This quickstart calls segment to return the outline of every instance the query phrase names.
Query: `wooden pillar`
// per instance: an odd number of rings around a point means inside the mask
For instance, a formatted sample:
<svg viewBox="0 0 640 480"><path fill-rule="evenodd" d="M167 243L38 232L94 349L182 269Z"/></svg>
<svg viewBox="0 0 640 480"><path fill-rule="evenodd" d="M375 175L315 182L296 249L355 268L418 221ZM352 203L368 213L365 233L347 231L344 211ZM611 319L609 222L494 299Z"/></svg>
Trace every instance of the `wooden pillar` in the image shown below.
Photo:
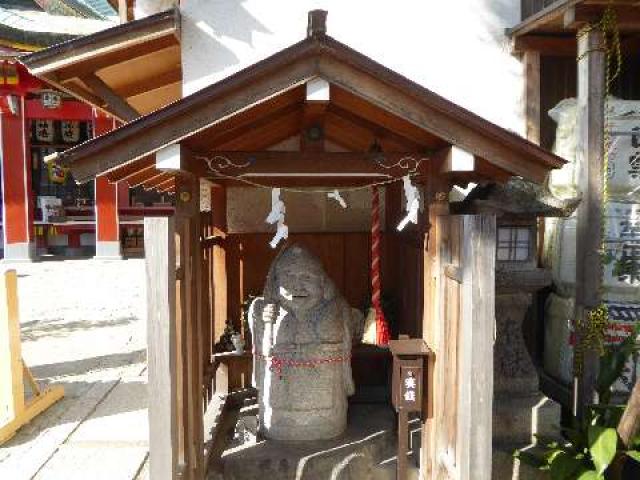
<svg viewBox="0 0 640 480"><path fill-rule="evenodd" d="M118 211L118 188L117 184L109 182L106 177L100 176L95 178L95 206L96 228L96 259L122 259ZM109 132L115 128L115 120L103 115L94 115L94 132L95 136L99 136Z"/></svg>
<svg viewBox="0 0 640 480"><path fill-rule="evenodd" d="M492 439L493 401L493 349L495 330L495 279L496 257L496 216L487 214L483 215L464 216L462 222L463 230L460 247L462 283L460 291L460 320L458 340L458 398L457 463L461 479L492 480Z"/></svg>
<svg viewBox="0 0 640 480"><path fill-rule="evenodd" d="M227 290L227 270L226 247L224 243L214 245L213 250L213 290L214 300L213 311L214 321L212 335L212 341L215 343L223 332L226 324L227 318L228 299ZM227 194L226 187L218 185L214 185L211 190L213 225L213 235L220 238L225 239L227 235Z"/></svg>
<svg viewBox="0 0 640 480"><path fill-rule="evenodd" d="M578 91L577 120L578 136L576 152L576 161L581 171L579 182L582 199L577 212L576 253L576 300L575 316L576 322L586 322L588 310L600 304L602 300L600 290L602 278L601 247L602 229L604 137L605 77L605 53L601 48L603 41L603 33L597 29L591 29L578 36ZM587 346L584 351L583 371L574 376L573 403L574 414L581 415L585 406L596 401L595 384L598 366L598 353L595 348ZM584 334L578 331L577 344L581 344Z"/></svg>
<svg viewBox="0 0 640 480"><path fill-rule="evenodd" d="M149 458L150 478L161 480L176 480L178 471L178 455L179 451L178 438L178 372L176 326L176 268L175 223L173 218L157 217L144 219L144 230L147 295L147 316L149 398L153 399L149 404Z"/></svg>
<svg viewBox="0 0 640 480"><path fill-rule="evenodd" d="M25 114L25 97L14 95L7 95L0 99L0 152L2 167L2 189L4 252L5 261L32 261L36 256L36 252L33 223L34 219L34 210L31 177L30 126Z"/></svg>
<svg viewBox="0 0 640 480"><path fill-rule="evenodd" d="M541 117L540 100L541 95L540 88L540 52L528 50L524 52L522 60L523 64L525 85L524 98L526 130L526 138L535 144L540 144Z"/></svg>
<svg viewBox="0 0 640 480"><path fill-rule="evenodd" d="M178 259L179 282L177 289L180 300L178 307L178 320L180 332L181 365L182 369L182 383L181 387L184 448L184 461L186 468L182 478L197 479L203 478L204 464L203 449L204 445L203 426L203 375L202 354L203 347L202 338L202 298L199 199L199 179L186 171L181 171L176 178L176 240L178 244ZM188 154L183 150L182 155Z"/></svg>
<svg viewBox="0 0 640 480"><path fill-rule="evenodd" d="M189 171L193 159L191 153L181 145L175 144L164 148L156 153L156 168L165 171L171 171L176 177L175 239L176 245L176 326L178 449L178 469L183 480L200 479L204 477L204 440L203 423L204 401L202 320L203 304L202 265L200 207L200 179Z"/></svg>

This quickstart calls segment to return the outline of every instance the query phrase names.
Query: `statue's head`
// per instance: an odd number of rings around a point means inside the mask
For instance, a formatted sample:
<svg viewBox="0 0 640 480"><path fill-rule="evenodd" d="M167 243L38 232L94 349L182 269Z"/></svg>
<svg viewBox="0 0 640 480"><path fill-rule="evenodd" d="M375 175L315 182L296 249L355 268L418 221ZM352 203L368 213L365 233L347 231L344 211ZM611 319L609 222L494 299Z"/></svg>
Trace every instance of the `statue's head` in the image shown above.
<svg viewBox="0 0 640 480"><path fill-rule="evenodd" d="M310 310L335 297L336 293L335 287L324 270L320 261L304 248L297 245L291 245L281 251L272 264L265 287L265 296L277 301L286 309L294 312Z"/></svg>

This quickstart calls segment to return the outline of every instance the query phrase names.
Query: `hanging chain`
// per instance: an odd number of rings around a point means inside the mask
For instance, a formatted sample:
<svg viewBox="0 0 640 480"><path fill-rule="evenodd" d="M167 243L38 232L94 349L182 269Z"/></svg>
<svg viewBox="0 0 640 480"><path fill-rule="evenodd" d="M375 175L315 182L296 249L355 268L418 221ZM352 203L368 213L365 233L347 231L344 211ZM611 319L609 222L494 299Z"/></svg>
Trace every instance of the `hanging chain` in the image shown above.
<svg viewBox="0 0 640 480"><path fill-rule="evenodd" d="M605 55L605 109L604 114L605 122L603 136L603 165L601 174L602 182L602 210L600 259L602 268L601 273L601 280L599 288L600 304L586 312L586 316L580 316L575 326L578 340L574 348L574 370L577 375L582 374L584 363L584 354L587 349L597 350L600 355L604 354L604 339L609 320L608 305L603 301L604 295L604 275L607 255L606 248L606 208L608 197L609 158L611 146L611 131L608 119L609 105L612 84L620 75L622 68L622 58L620 36L616 13L610 1L600 21L589 25L577 32L577 39L594 30L600 30L603 35L602 44L594 49L588 50L577 57L578 62L594 51L603 51Z"/></svg>

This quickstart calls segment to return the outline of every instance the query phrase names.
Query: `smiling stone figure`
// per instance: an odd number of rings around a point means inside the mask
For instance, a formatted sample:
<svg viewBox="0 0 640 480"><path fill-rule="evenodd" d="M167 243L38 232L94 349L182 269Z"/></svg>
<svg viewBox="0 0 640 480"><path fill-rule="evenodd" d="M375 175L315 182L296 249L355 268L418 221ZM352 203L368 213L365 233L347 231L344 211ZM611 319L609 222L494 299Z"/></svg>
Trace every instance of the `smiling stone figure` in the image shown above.
<svg viewBox="0 0 640 480"><path fill-rule="evenodd" d="M319 260L302 247L294 245L282 250L272 264L266 282L263 296L254 300L249 311L250 325L254 341L254 384L258 388L261 431L265 437L278 440L315 440L332 438L342 433L346 427L347 399L354 391L350 362L353 323L359 320L323 269Z"/></svg>

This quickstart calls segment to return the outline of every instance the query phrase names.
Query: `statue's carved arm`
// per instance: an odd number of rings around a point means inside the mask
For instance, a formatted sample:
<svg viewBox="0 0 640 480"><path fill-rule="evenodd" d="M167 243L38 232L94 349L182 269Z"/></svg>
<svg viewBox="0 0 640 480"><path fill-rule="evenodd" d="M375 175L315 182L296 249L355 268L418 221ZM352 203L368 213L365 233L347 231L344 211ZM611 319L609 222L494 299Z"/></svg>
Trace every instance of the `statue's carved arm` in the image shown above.
<svg viewBox="0 0 640 480"><path fill-rule="evenodd" d="M262 313L263 328L262 349L261 354L266 357L270 357L272 352L273 344L273 332L274 324L278 318L279 306L275 303L265 303Z"/></svg>

